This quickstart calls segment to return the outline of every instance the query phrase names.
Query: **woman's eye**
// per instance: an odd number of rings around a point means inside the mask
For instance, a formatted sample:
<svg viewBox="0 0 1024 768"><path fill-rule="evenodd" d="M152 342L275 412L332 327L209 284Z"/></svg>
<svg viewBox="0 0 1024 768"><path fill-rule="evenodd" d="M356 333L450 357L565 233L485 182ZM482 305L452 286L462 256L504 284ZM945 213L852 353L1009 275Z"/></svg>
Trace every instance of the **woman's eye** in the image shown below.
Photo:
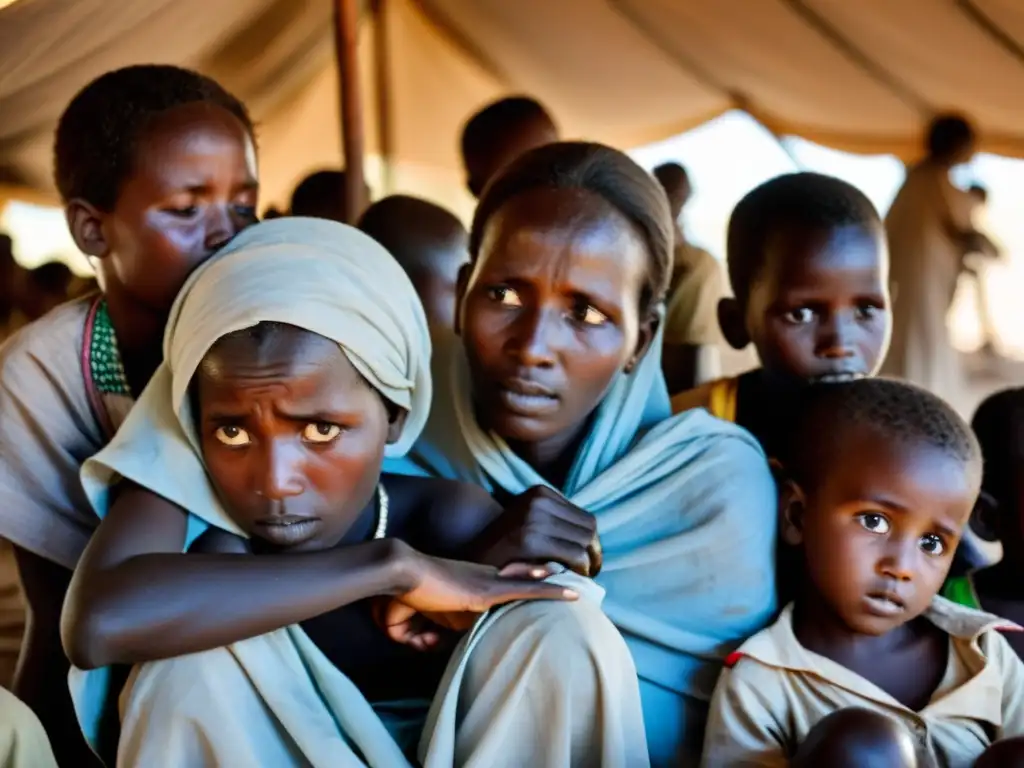
<svg viewBox="0 0 1024 768"><path fill-rule="evenodd" d="M316 443L327 443L336 439L340 434L342 430L338 425L324 422L308 424L303 431L303 437L307 442Z"/></svg>
<svg viewBox="0 0 1024 768"><path fill-rule="evenodd" d="M812 322L814 318L814 311L806 307L802 307L786 312L784 317L788 322L801 325Z"/></svg>
<svg viewBox="0 0 1024 768"><path fill-rule="evenodd" d="M858 520L862 527L873 533L884 534L890 530L889 522L883 515L875 513L865 513L858 516Z"/></svg>
<svg viewBox="0 0 1024 768"><path fill-rule="evenodd" d="M223 426L216 429L215 436L218 441L227 446L234 447L240 447L250 444L251 440L249 435L246 430L236 426Z"/></svg>
<svg viewBox="0 0 1024 768"><path fill-rule="evenodd" d="M167 209L167 213L179 218L192 218L198 213L198 206L186 206L188 207L176 208L171 208Z"/></svg>
<svg viewBox="0 0 1024 768"><path fill-rule="evenodd" d="M499 286L488 289L488 294L491 299L507 307L518 307L522 306L519 296L514 290L506 286Z"/></svg>
<svg viewBox="0 0 1024 768"><path fill-rule="evenodd" d="M920 545L921 549L927 554L934 556L941 556L945 551L945 547L944 543L940 537L934 534L927 534L921 538Z"/></svg>

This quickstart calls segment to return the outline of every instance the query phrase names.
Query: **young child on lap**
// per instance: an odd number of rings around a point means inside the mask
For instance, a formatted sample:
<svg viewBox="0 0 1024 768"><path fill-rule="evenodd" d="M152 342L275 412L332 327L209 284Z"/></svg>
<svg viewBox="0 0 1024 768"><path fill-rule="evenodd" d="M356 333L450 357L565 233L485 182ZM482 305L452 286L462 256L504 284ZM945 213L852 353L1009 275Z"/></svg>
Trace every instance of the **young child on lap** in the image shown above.
<svg viewBox="0 0 1024 768"><path fill-rule="evenodd" d="M998 629L1020 629L992 615L957 605L937 596L978 496L981 478L981 452L968 426L940 399L911 385L882 379L869 379L810 390L783 458L786 480L780 492L784 540L802 550L806 576L776 624L751 638L730 659L713 697L705 744L704 765L924 765L971 766L981 759L1003 765L1024 755L1024 667Z"/></svg>

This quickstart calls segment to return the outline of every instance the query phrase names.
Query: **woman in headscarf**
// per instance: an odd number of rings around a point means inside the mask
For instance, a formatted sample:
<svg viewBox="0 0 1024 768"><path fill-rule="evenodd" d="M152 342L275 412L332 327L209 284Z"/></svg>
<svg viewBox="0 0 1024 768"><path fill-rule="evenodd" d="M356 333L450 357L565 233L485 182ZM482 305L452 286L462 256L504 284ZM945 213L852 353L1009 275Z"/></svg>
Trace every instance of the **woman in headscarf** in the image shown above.
<svg viewBox="0 0 1024 768"><path fill-rule="evenodd" d="M479 538L488 561L557 561L591 577L606 591L602 606L627 641L638 671L652 765L685 765L698 763L707 705L724 658L741 641L767 624L774 612L775 489L763 451L748 433L698 410L672 418L660 364L662 307L672 262L672 222L665 194L652 178L623 153L597 144L561 143L539 148L519 158L486 188L475 215L470 242L471 262L460 275L457 329L463 344L449 361L435 355L437 394L425 432L405 461L388 463L388 469L477 482L492 492L506 510ZM480 642L495 659L516 645L515 622L507 622ZM535 697L559 695L562 680L553 679Z"/></svg>
<svg viewBox="0 0 1024 768"><path fill-rule="evenodd" d="M419 478L380 476L383 458L402 455L422 429L430 404L429 339L424 312L411 283L395 260L365 234L333 222L291 218L259 224L236 238L189 279L172 309L165 338L165 361L112 443L82 470L86 491L103 520L77 567L63 618L64 642L73 665L71 688L86 737L107 757L112 751L103 718L113 686L108 665L135 665L122 695L117 765L408 766L422 734L423 765L644 765L646 760L639 701L633 666L625 645L579 579L583 599L545 566L514 564L502 569L455 560L501 509L480 488ZM486 683L507 680L505 697L476 686L489 711L475 710L468 736L454 746L455 713L435 712L423 732L431 698L441 710L450 685L441 679L454 644L451 630L464 630L492 605L546 598L544 632L522 633L518 655L487 663ZM591 666L608 670L567 709L540 718L513 703L516 681L572 675ZM492 613L454 653L462 662L502 618Z"/></svg>

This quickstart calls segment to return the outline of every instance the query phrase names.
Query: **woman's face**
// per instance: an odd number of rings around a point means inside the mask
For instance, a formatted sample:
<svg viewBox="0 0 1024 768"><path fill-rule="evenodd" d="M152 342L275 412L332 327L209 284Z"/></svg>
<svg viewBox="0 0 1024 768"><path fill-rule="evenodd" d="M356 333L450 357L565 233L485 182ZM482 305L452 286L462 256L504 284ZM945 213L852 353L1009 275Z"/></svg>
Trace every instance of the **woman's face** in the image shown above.
<svg viewBox="0 0 1024 768"><path fill-rule="evenodd" d="M382 398L359 374L334 342L312 333L285 326L260 339L238 334L221 339L205 357L196 376L201 444L206 467L228 513L245 532L276 547L294 551L322 549L336 545L360 517L375 493L386 443L397 436Z"/></svg>
<svg viewBox="0 0 1024 768"><path fill-rule="evenodd" d="M459 327L471 369L474 399L481 424L513 443L547 445L557 452L568 445L579 433L619 372L635 363L651 341L655 323L639 315L639 304L648 269L648 251L642 236L625 217L599 197L585 191L537 189L512 198L488 220L477 259L460 280Z"/></svg>

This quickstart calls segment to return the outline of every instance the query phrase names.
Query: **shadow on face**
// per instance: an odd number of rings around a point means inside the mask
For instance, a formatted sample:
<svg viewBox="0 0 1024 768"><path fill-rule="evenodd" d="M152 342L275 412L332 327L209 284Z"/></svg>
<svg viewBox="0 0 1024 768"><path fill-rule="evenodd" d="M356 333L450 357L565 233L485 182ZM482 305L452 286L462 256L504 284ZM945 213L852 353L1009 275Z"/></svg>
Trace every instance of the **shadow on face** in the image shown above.
<svg viewBox="0 0 1024 768"><path fill-rule="evenodd" d="M640 319L640 301L648 270L648 252L642 236L624 216L597 195L580 190L538 189L511 198L486 224L477 261L465 269L460 284L459 332L465 345L473 381L473 394L479 421L513 444L540 446L556 454L577 437L619 373L632 367L650 343L655 328L650 318Z"/></svg>
<svg viewBox="0 0 1024 768"><path fill-rule="evenodd" d="M879 636L923 614L945 579L962 532L970 516L978 493L978 480L964 461L949 452L919 441L895 439L868 425L844 425L821 440L822 450L811 481L784 503L783 535L787 543L802 546L807 570L808 588L851 632Z"/></svg>
<svg viewBox="0 0 1024 768"><path fill-rule="evenodd" d="M67 215L77 242L86 254L93 257L106 291L120 295L154 312L166 312L189 273L243 228L255 222L258 188L255 146L249 132L238 118L220 106L199 102L170 109L153 120L138 142L135 165L121 184L116 204L111 212L102 212L82 201L71 201Z"/></svg>
<svg viewBox="0 0 1024 768"><path fill-rule="evenodd" d="M847 380L876 374L884 359L891 331L891 312L888 288L888 260L882 230L851 226L832 230L811 230L783 226L767 240L764 267L753 282L745 311L732 298L723 304L723 330L732 345L740 349L753 342L765 372L777 379L799 383Z"/></svg>
<svg viewBox="0 0 1024 768"><path fill-rule="evenodd" d="M389 420L389 410L382 397L360 376L336 343L316 334L285 325L262 324L254 328L221 338L204 358L194 380L200 441L207 470L230 516L247 534L280 549L308 550L335 546L364 514L373 513L372 504L386 444L398 436L402 419Z"/></svg>

